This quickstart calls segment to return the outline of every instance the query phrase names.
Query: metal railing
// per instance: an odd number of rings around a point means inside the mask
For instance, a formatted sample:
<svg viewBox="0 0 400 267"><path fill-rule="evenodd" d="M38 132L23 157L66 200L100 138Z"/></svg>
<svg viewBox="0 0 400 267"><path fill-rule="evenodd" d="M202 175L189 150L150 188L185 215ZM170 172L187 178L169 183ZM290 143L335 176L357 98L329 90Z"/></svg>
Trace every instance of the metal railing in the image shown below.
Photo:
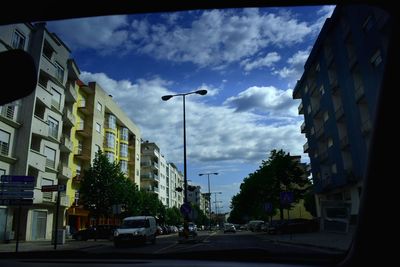
<svg viewBox="0 0 400 267"><path fill-rule="evenodd" d="M0 141L0 154L8 156L9 152L9 143L4 142Z"/></svg>

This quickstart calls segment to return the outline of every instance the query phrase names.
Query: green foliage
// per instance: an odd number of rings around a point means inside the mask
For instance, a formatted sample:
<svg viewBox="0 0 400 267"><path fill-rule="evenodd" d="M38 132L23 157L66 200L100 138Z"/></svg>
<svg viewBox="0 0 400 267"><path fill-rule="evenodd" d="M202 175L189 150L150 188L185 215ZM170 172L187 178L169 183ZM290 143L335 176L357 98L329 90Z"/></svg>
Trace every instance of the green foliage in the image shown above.
<svg viewBox="0 0 400 267"><path fill-rule="evenodd" d="M307 211L313 216L316 217L317 215L316 204L314 195L312 191L310 190L305 194L304 199L304 206Z"/></svg>
<svg viewBox="0 0 400 267"><path fill-rule="evenodd" d="M129 199L136 190L136 186L128 179L124 175L121 171L119 164L109 162L107 158L100 150L96 155L92 165L89 169L84 171L84 177L80 186L80 195L85 208L91 212L95 217L102 216L107 216L111 215L113 205L121 204L125 205L129 203Z"/></svg>
<svg viewBox="0 0 400 267"><path fill-rule="evenodd" d="M194 214L194 223L199 226L202 225L207 225L209 224L209 220L207 216L200 208L198 205L192 204L192 214Z"/></svg>
<svg viewBox="0 0 400 267"><path fill-rule="evenodd" d="M182 224L183 222L182 223L183 218L178 208L177 207L173 207L171 208L167 208L166 211L165 223L168 225L174 225L176 226Z"/></svg>
<svg viewBox="0 0 400 267"><path fill-rule="evenodd" d="M293 192L294 198L294 203L298 203L299 200L303 198L306 191L310 184L305 171L304 167L292 158L289 153L286 153L282 150L272 150L268 159L262 163L258 170L248 175L244 180L240 187L240 192L231 199L231 212L229 221L235 223L245 223L252 219L257 219L268 220L269 216L275 215L279 209L282 215L282 209L288 207L282 207L280 201L280 193L284 191L289 191ZM264 203L271 203L273 207L272 213L268 214L264 209Z"/></svg>

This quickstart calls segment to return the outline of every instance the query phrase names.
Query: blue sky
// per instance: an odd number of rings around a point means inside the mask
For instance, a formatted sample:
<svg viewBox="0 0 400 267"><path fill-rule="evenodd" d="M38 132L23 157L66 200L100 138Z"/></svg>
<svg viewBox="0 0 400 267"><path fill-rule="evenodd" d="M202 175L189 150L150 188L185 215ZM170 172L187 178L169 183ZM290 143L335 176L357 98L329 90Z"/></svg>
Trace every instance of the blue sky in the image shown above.
<svg viewBox="0 0 400 267"><path fill-rule="evenodd" d="M187 128L188 178L193 184L202 185L202 191L207 192L207 177L197 175L203 172L218 172L219 176L211 176L211 192L222 191L217 199L222 201L220 210L229 211L231 197L238 192L240 184L247 175L256 170L272 149L282 149L294 155L302 155L302 162L309 162L308 156L303 153L303 144L307 141L299 129L304 117L297 115L298 101L292 99L292 91L303 70L304 64L325 20L333 12L334 6L313 7L250 9L233 9L102 17L48 22L49 30L56 33L70 48L73 56L81 71L81 79L86 82L97 81L114 99L128 115L141 128L142 139L156 142L165 156L183 171L182 122L182 98L173 98L167 102L161 100L161 95L208 89L207 96L193 95L187 96Z"/></svg>

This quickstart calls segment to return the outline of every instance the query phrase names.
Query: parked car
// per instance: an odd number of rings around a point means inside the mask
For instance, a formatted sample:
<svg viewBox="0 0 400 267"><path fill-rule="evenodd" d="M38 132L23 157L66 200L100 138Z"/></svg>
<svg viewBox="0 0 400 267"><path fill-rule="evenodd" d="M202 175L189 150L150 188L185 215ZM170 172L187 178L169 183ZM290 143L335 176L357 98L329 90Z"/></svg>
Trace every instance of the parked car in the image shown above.
<svg viewBox="0 0 400 267"><path fill-rule="evenodd" d="M107 239L112 240L114 235L114 231L117 227L113 225L98 225L96 226L90 226L89 228L80 230L74 233L73 232L72 238L76 240L81 241L81 240L86 241L90 239Z"/></svg>
<svg viewBox="0 0 400 267"><path fill-rule="evenodd" d="M225 223L224 226L224 233L231 232L236 233L236 229L235 226L231 223Z"/></svg>
<svg viewBox="0 0 400 267"><path fill-rule="evenodd" d="M247 227L248 229L249 230L253 232L256 231L260 231L262 230L262 226L264 223L264 221L260 220L253 220L249 222Z"/></svg>
<svg viewBox="0 0 400 267"><path fill-rule="evenodd" d="M268 231L269 234L278 234L299 233L314 232L319 230L319 224L317 220L311 219L306 219L298 218L300 219L295 219L280 221L273 221L269 224Z"/></svg>

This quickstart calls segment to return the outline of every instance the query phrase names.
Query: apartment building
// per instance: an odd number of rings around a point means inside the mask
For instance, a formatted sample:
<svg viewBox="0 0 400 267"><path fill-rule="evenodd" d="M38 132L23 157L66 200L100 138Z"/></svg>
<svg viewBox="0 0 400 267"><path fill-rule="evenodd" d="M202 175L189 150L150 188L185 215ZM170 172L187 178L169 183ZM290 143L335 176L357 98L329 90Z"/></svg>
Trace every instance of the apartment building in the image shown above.
<svg viewBox="0 0 400 267"><path fill-rule="evenodd" d="M167 166L167 185L169 189L167 192L168 203L168 207L174 207L181 208L179 207L183 204L184 196L184 192L182 191L180 192L176 190L178 187L183 188L184 182L183 174L179 171L175 164L170 162Z"/></svg>
<svg viewBox="0 0 400 267"><path fill-rule="evenodd" d="M356 222L359 208L359 201L362 190L362 178L366 169L368 149L375 113L376 105L385 64L389 29L387 14L375 8L366 6L348 6L336 8L330 19L327 19L304 67L304 73L294 89L293 98L302 100L298 112L304 115L304 122L301 128L301 132L306 134L308 140L304 147L304 152L309 154L314 185L318 216L323 219L322 227L327 230L346 231L348 226Z"/></svg>
<svg viewBox="0 0 400 267"><path fill-rule="evenodd" d="M68 187L68 191L69 203L73 203L67 210L67 223L72 231L82 228L89 222L88 212L79 204L79 187L82 177L82 171L88 168L95 157L96 152L102 150L111 162L115 161L120 163L121 170L126 176L140 188L140 146L141 134L139 129L118 106L113 99L111 95L109 95L95 82L90 82L86 84L79 80L77 82L76 100L68 114L72 114L72 120L74 120L71 137L73 150L69 157L69 168L72 173L71 183Z"/></svg>
<svg viewBox="0 0 400 267"><path fill-rule="evenodd" d="M36 24L23 24L0 26L0 50L23 49L32 55L37 69L38 82L35 91L27 97L1 107L0 124L0 174L15 175L27 175L35 177L34 201L32 206L23 206L20 221L20 240L33 240L50 239L54 228L56 193L48 192L41 192L41 186L46 185L65 184L70 177L70 173L62 168L60 159L62 142L63 114L67 92L68 66L70 50L56 35L47 31L44 23ZM0 211L1 239L12 238L17 226L16 213L17 207L11 206L1 206ZM69 205L68 198L62 193L60 205L61 211Z"/></svg>
<svg viewBox="0 0 400 267"><path fill-rule="evenodd" d="M180 207L183 203L183 191L179 193L176 189L179 187L183 188L183 174L177 169L176 165L172 163L168 163L166 158L161 154L159 146L153 142L146 141L142 143L141 150L141 188L146 191L156 194L160 201L167 207Z"/></svg>

